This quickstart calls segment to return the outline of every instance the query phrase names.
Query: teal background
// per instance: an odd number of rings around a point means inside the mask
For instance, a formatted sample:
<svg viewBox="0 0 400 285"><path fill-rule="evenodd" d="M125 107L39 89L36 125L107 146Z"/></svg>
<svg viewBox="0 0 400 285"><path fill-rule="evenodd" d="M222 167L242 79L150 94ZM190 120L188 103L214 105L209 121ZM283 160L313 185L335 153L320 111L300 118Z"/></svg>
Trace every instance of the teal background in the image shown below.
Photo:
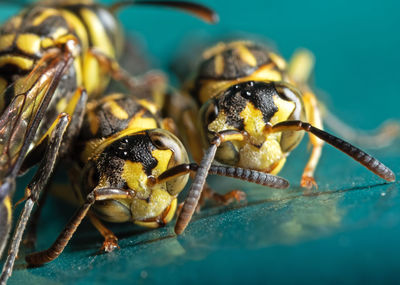
<svg viewBox="0 0 400 285"><path fill-rule="evenodd" d="M326 146L316 175L320 188L311 194L305 194L299 186L300 177L307 158L307 145L305 141L292 153L280 175L288 179L293 186L288 190L272 190L227 179L213 178L210 183L222 192L235 188L245 189L248 194L248 202L224 207L210 205L197 215L184 234L176 239L172 225L156 230L146 230L127 224L110 226L119 237L121 249L110 254L97 254L103 240L89 222L82 225L61 257L48 265L39 268L27 269L23 260L23 249L9 284L25 282L54 284L108 282L151 284L156 283L205 283L216 284L244 282L282 284L305 283L313 284L398 283L400 244L400 200L398 183L387 184L330 146ZM388 118L400 120L399 111L400 55L399 15L400 5L397 1L201 1L218 11L221 23L212 27L179 12L150 7L132 7L120 13L126 32L131 35L138 35L152 57L154 66L167 68L180 49L198 56L193 43L210 41L236 33L248 34L269 40L288 59L298 46L310 49L316 56L315 80L319 96L335 114L351 125L361 129L372 129ZM50 245L75 209L50 197L42 217L37 248L42 249ZM390 167L400 177L400 143L398 139L390 148L368 151ZM0 12L1 19L5 19L20 8L5 3ZM25 177L20 180L20 187L29 179Z"/></svg>

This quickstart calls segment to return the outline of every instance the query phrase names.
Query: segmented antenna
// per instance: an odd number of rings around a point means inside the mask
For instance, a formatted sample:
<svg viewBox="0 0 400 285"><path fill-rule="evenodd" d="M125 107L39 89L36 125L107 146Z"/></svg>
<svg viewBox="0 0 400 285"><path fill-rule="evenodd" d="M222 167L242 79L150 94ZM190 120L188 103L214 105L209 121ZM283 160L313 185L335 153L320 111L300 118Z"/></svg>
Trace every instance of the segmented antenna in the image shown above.
<svg viewBox="0 0 400 285"><path fill-rule="evenodd" d="M199 18L208 23L217 23L219 20L218 14L216 12L205 6L200 4L184 1L142 1L124 1L118 2L112 5L108 8L111 13L114 13L121 8L126 6L135 5L145 5L160 6L172 8L186 12L190 14Z"/></svg>
<svg viewBox="0 0 400 285"><path fill-rule="evenodd" d="M237 167L232 167L212 165L208 172L211 175L216 175L229 177L236 178L249 182L254 183L273 188L280 189L287 189L290 184L286 179L266 173L250 169L246 169Z"/></svg>
<svg viewBox="0 0 400 285"><path fill-rule="evenodd" d="M175 233L180 234L184 231L188 224L198 204L206 179L209 170L212 162L215 156L217 148L217 144L212 144L207 150L200 164L193 182L192 183L190 188L188 194L176 223L175 228Z"/></svg>
<svg viewBox="0 0 400 285"><path fill-rule="evenodd" d="M272 132L291 131L299 131L303 130L311 133L343 152L367 168L372 172L384 179L391 182L395 181L395 174L386 166L378 160L360 149L345 141L337 137L322 130L312 126L311 124L300 121L284 121L273 126L271 130Z"/></svg>

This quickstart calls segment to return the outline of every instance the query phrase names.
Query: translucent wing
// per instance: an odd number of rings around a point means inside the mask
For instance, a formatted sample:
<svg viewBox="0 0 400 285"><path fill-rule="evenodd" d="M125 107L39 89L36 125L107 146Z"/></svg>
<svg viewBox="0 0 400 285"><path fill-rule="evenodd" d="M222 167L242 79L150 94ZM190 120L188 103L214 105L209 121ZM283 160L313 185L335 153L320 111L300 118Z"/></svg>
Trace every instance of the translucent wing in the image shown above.
<svg viewBox="0 0 400 285"><path fill-rule="evenodd" d="M63 54L59 49L46 54L36 65L36 67L26 76L19 79L7 88L2 95L14 94L10 103L3 111L0 118L0 181L4 181L7 178L15 179L18 173L24 159L35 138L39 125L43 118L56 88L62 76L72 60L71 54ZM0 197L3 197L9 193L0 193ZM2 189L3 192L8 190Z"/></svg>

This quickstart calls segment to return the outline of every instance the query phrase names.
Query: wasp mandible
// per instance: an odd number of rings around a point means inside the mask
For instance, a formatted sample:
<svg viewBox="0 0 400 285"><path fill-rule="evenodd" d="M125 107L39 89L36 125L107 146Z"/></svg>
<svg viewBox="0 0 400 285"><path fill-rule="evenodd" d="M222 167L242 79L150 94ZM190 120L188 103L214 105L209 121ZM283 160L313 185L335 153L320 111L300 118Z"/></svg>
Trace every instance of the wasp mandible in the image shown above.
<svg viewBox="0 0 400 285"><path fill-rule="evenodd" d="M12 219L12 196L15 189L16 177L41 160L38 171L26 189L25 194L26 202L18 223L1 277L1 282L5 283L11 272L23 232L33 206L39 197L40 191L47 183L58 157L65 154L80 129L86 102L88 97L92 98L102 93L108 84L110 76L121 81L131 88L135 82L117 63L123 44L122 28L115 13L122 7L129 5L154 5L170 7L186 11L209 22L215 21L216 15L209 9L200 5L186 2L166 1L135 1L119 2L107 8L91 0L63 0L61 1L41 1L33 4L6 22L0 29L0 153L0 256L4 249L10 231Z"/></svg>
<svg viewBox="0 0 400 285"><path fill-rule="evenodd" d="M307 84L310 71L306 71L308 64L298 64L308 60L305 54L299 55L293 63L287 66L286 61L276 53L257 43L249 41L235 41L233 42L222 42L204 52L202 61L193 80L189 81L184 88L189 103L182 112L171 112L184 130L191 151L195 159L200 165L174 230L178 234L183 232L190 220L202 192L209 167L214 159L222 164L247 168L273 174L277 174L282 168L290 152L297 147L304 135L304 131L309 133L312 146L311 154L302 175L301 186L308 188L317 185L313 177L322 151L323 142L327 142L354 159L374 173L387 181L395 181L395 175L390 169L376 159L349 143L322 130L323 126L317 98ZM178 101L171 104L177 107Z"/></svg>

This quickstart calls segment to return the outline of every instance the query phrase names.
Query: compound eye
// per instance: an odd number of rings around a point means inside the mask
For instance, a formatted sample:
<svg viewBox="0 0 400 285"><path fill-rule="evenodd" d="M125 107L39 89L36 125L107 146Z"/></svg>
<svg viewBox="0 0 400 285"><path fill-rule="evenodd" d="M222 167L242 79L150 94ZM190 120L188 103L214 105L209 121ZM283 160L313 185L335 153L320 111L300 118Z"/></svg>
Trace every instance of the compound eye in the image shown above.
<svg viewBox="0 0 400 285"><path fill-rule="evenodd" d="M206 109L204 115L204 120L206 123L206 125L208 125L212 123L218 116L219 112L218 107L213 101L209 101L209 103L207 103Z"/></svg>
<svg viewBox="0 0 400 285"><path fill-rule="evenodd" d="M278 82L274 83L279 96L284 100L288 101L299 102L301 101L301 97L302 97L301 93L298 89L291 85L287 83L283 82Z"/></svg>
<svg viewBox="0 0 400 285"><path fill-rule="evenodd" d="M169 137L158 131L153 131L149 133L150 138L154 146L159 149L163 150L168 149L170 148Z"/></svg>

